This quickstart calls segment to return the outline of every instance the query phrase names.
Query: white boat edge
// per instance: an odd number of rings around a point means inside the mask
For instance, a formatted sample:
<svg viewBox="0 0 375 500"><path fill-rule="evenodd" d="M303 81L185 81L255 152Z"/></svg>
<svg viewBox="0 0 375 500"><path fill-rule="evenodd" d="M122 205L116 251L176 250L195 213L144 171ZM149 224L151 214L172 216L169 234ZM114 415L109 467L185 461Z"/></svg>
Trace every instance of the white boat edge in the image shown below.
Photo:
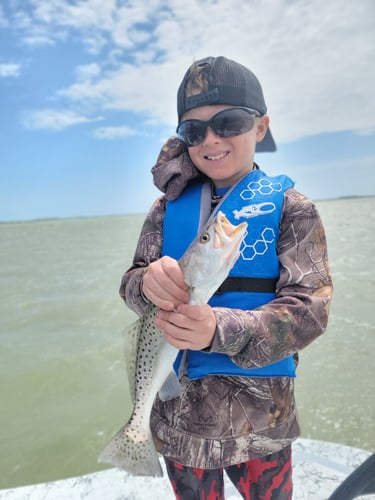
<svg viewBox="0 0 375 500"><path fill-rule="evenodd" d="M164 472L164 478L134 477L119 469L108 469L77 477L69 478L56 481L0 490L0 500L79 500L83 499L94 500L172 500L174 496L165 472L164 464L161 460ZM336 443L300 438L293 443L293 477L294 487L293 500L326 500L330 495L344 480L347 476L370 456L372 452ZM238 500L240 496L226 477L225 484L226 500ZM375 500L375 495L372 494L356 498L366 500Z"/></svg>

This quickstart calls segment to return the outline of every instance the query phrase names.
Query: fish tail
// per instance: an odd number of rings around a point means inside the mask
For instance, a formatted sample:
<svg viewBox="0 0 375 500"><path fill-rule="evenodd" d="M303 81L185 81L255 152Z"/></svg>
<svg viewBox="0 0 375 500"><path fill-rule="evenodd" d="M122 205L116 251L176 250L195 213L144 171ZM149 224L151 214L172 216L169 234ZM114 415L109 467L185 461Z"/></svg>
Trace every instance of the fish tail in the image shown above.
<svg viewBox="0 0 375 500"><path fill-rule="evenodd" d="M101 463L109 463L115 466L123 469L129 473L136 476L141 476L162 477L163 474L159 458L152 439L151 431L144 435L140 435L138 431L134 432L130 425L126 425L121 429L101 452L97 460Z"/></svg>

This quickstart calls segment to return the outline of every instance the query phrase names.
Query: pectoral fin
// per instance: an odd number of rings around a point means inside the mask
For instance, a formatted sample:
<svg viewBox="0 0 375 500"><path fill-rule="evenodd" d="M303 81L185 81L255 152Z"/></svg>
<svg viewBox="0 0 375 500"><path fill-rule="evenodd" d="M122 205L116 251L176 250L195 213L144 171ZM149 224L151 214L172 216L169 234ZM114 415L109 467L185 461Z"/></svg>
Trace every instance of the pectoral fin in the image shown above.
<svg viewBox="0 0 375 500"><path fill-rule="evenodd" d="M171 371L158 393L161 400L163 401L167 401L181 396L182 391L180 383L177 376L174 371Z"/></svg>

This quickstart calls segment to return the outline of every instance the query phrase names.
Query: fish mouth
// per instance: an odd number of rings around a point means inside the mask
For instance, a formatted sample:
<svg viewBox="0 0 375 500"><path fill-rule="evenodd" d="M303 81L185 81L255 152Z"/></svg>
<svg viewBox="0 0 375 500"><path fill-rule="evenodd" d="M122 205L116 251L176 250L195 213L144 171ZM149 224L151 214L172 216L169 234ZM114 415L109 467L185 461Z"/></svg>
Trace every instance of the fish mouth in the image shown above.
<svg viewBox="0 0 375 500"><path fill-rule="evenodd" d="M223 212L219 211L217 217L217 222L214 229L214 243L213 245L215 249L224 248L229 242L240 241L244 237L247 226L247 222L243 222L235 226L229 221Z"/></svg>

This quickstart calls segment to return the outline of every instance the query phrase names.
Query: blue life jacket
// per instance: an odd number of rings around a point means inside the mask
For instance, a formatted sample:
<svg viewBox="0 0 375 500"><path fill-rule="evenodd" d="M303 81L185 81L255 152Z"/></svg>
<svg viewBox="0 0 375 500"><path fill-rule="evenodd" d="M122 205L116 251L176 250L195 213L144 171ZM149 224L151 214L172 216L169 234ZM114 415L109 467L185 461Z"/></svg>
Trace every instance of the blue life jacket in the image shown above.
<svg viewBox="0 0 375 500"><path fill-rule="evenodd" d="M275 287L279 274L279 262L276 250L282 208L285 190L293 186L293 181L285 175L270 177L260 170L253 170L228 191L216 208L215 213L220 209L232 224L237 224L245 219L248 223L248 230L240 250L240 256L230 273L227 279L208 302L213 307L226 307L247 310L254 309L269 302L275 298ZM163 241L162 254L179 259L207 221L211 208L211 186L199 183L188 187L176 200L168 201L163 228ZM193 380L209 375L232 375L258 377L271 377L284 376L295 377L295 366L293 355L268 365L257 368L243 368L235 364L227 354L188 350L178 354L174 367L178 374L182 358L186 353L187 371L188 377Z"/></svg>

